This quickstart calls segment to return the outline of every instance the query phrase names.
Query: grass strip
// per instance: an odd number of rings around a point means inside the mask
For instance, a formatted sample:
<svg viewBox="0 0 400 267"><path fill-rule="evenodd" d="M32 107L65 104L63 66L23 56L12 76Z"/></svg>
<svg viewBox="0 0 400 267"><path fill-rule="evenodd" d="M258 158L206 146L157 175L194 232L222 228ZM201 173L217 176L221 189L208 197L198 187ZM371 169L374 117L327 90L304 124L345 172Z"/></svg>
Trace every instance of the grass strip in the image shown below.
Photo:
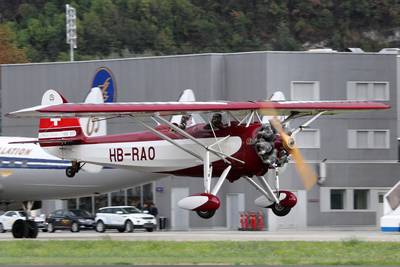
<svg viewBox="0 0 400 267"><path fill-rule="evenodd" d="M111 240L91 241L51 241L29 240L20 240L16 241L6 241L0 242L0 264L38 264L55 265L59 264L74 265L102 265L111 264L118 265L147 264L151 265L160 264L218 264L241 265L282 265L293 264L316 265L389 265L396 266L400 265L400 244L393 242L364 242L353 240L338 242L279 242L257 241L231 242L227 241L209 242L183 242L161 241L115 241Z"/></svg>

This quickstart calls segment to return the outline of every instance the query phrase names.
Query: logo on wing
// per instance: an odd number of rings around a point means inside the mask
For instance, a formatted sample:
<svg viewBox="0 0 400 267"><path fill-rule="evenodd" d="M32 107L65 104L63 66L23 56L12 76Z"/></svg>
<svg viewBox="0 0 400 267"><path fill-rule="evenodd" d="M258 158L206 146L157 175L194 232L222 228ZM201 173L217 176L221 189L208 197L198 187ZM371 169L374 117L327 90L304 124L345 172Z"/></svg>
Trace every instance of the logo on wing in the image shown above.
<svg viewBox="0 0 400 267"><path fill-rule="evenodd" d="M105 67L100 67L102 68L97 69L95 75L93 79L91 88L95 87L99 87L102 91L103 92L104 102L113 102L116 98L116 85L111 70Z"/></svg>

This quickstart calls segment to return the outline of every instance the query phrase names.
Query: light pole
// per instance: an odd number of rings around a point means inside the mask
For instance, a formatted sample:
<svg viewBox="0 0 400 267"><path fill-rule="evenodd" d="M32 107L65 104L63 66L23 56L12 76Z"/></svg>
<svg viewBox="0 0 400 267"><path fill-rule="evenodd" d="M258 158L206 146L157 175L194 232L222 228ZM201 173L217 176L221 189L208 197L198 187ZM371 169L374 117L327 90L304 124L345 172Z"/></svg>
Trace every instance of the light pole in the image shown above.
<svg viewBox="0 0 400 267"><path fill-rule="evenodd" d="M76 12L75 8L74 8L68 4L66 4L66 43L71 45L70 46L70 61L74 61L74 51L77 47L77 42L76 21Z"/></svg>

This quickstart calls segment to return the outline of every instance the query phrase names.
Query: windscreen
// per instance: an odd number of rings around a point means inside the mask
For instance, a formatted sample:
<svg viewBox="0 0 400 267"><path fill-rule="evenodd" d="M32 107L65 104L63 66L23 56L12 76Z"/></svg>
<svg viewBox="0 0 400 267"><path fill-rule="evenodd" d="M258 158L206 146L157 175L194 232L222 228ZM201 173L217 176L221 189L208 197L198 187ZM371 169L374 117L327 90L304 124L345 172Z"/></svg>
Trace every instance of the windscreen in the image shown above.
<svg viewBox="0 0 400 267"><path fill-rule="evenodd" d="M134 207L128 207L126 208L122 208L122 210L123 210L125 214L140 213L142 212L138 209Z"/></svg>
<svg viewBox="0 0 400 267"><path fill-rule="evenodd" d="M71 210L70 212L74 215L78 217L91 217L91 215L88 211L84 210Z"/></svg>

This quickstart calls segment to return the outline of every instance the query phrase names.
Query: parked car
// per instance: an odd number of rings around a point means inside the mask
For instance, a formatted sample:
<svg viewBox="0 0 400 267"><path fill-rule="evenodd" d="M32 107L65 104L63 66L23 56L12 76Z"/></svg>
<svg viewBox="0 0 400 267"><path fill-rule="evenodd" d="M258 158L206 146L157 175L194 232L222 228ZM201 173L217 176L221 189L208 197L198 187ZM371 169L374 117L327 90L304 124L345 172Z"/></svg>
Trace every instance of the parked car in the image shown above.
<svg viewBox="0 0 400 267"><path fill-rule="evenodd" d="M72 232L78 232L82 229L94 229L95 224L94 221L94 216L87 211L83 210L73 209L75 210L57 210L50 214L50 215L47 219L47 229L49 232L53 232L57 230L69 230Z"/></svg>
<svg viewBox="0 0 400 267"><path fill-rule="evenodd" d="M110 207L105 207L98 210L95 220L96 224L95 228L97 232L103 232L107 229L116 229L120 232L133 232L134 229L139 229L139 228L147 230L148 232L152 232L157 226L156 220L154 216L143 212L135 207L131 206L114 206Z"/></svg>
<svg viewBox="0 0 400 267"><path fill-rule="evenodd" d="M26 213L23 211L7 211L0 216L0 233L6 232L7 231L11 231L13 226L14 222L19 219L26 220ZM30 219L35 221L38 228L45 232L46 230L47 232L47 225L46 220L44 215L40 215L42 216L32 217L31 215Z"/></svg>

